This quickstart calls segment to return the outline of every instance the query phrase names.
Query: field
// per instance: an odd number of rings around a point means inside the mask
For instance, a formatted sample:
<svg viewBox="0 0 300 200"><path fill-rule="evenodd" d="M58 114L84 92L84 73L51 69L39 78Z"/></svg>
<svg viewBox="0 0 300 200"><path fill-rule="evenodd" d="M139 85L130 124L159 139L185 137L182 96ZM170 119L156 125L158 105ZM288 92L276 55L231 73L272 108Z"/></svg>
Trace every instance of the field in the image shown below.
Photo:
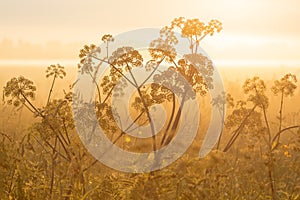
<svg viewBox="0 0 300 200"><path fill-rule="evenodd" d="M220 142L214 146L213 150L204 158L199 158L198 154L206 132L211 114L210 95L198 96L200 104L201 118L196 138L182 157L163 169L146 173L127 173L118 171L104 165L93 157L82 144L75 129L71 107L72 100L68 99L69 86L75 79L77 68L68 66L64 69L67 75L63 80L58 79L51 93L51 101L47 105L47 99L52 81L45 78L45 68L38 66L33 67L25 66L1 66L0 71L1 89L13 77L23 76L33 81L36 88L35 100L30 101L38 111L31 112L24 106L14 105L8 105L9 95L4 95L3 100L0 105L0 193L1 199L183 199L300 199L300 127L300 99L299 84L292 79L287 79L291 89L285 95L282 108L280 95L274 95L274 90L271 90L275 80L279 80L287 74L295 74L299 79L300 67L218 67L224 82L227 95L230 94L234 101L227 100L227 108L225 125ZM99 119L100 126L106 130L107 137L118 146L126 150L138 152L148 152L152 150L152 140L135 140L131 137L122 134L108 113L107 116ZM265 95L264 104L248 98L251 94L251 87L246 92L244 82L249 78L248 87L251 83L259 85L254 76L259 76L266 86L255 95ZM161 141L164 135L157 135L156 140ZM136 117L138 113L131 112L132 118ZM143 122L144 117L139 118L139 123ZM172 108L165 106L168 112ZM165 125L161 132L165 132ZM58 105L61 110L56 110ZM293 90L292 84L296 86ZM281 116L279 110L283 111Z"/></svg>

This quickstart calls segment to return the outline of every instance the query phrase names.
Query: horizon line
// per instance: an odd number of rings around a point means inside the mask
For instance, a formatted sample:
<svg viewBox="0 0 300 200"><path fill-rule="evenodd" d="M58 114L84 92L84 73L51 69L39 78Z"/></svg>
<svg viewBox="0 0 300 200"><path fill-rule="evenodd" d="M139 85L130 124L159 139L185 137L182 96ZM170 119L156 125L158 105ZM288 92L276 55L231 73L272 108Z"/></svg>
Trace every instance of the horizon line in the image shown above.
<svg viewBox="0 0 300 200"><path fill-rule="evenodd" d="M217 60L212 60L215 66L218 67L273 67L300 67L300 59L298 60L291 59L287 60L283 60L267 59L263 60L245 59L215 59ZM67 66L65 67L77 66L80 60L78 59L0 59L0 67L8 67L15 66L13 67L22 66L30 66L37 67L41 65L42 66L47 66L53 64L59 64Z"/></svg>

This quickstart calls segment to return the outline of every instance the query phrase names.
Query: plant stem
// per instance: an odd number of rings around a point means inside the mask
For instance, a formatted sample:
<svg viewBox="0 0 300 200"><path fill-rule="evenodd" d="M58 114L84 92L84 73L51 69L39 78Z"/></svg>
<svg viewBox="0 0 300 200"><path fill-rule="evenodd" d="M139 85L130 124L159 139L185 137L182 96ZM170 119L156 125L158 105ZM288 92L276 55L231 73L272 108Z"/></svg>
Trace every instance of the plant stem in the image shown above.
<svg viewBox="0 0 300 200"><path fill-rule="evenodd" d="M176 102L175 94L172 92L172 109L170 118L168 123L167 126L165 133L163 136L162 140L161 141L160 145L163 146L167 135L169 130L174 117L175 112Z"/></svg>
<svg viewBox="0 0 300 200"><path fill-rule="evenodd" d="M138 93L140 97L145 110L150 124L152 134L153 146L153 150L155 154L157 148L156 145L156 141L155 130L153 122L149 111L148 106L146 103L144 98L141 92L140 87L139 88L137 82L128 65L127 63L127 66L129 69L130 74L134 82L137 89Z"/></svg>
<svg viewBox="0 0 300 200"><path fill-rule="evenodd" d="M55 169L55 151L57 144L57 137L55 137L55 143L52 153L51 157L52 161L51 175L50 188L50 195L51 199L53 198L52 194L53 190L54 178L55 171L54 173Z"/></svg>
<svg viewBox="0 0 300 200"><path fill-rule="evenodd" d="M48 96L47 103L46 105L48 105L50 101L50 98L52 93L56 78L56 74L55 74L52 82Z"/></svg>
<svg viewBox="0 0 300 200"><path fill-rule="evenodd" d="M283 110L283 106L284 96L284 92L282 89L281 93L281 97L280 108L279 115L280 113L279 120L279 132L280 132L282 128L282 124ZM279 143L280 138L280 134L277 139L277 143Z"/></svg>
<svg viewBox="0 0 300 200"><path fill-rule="evenodd" d="M93 81L96 86L98 95L99 97L98 98L100 104L101 102L101 94L99 86L96 81L95 79L96 78L92 76L91 72L89 72L89 74Z"/></svg>
<svg viewBox="0 0 300 200"><path fill-rule="evenodd" d="M108 150L109 149L115 144L116 144L117 141L125 134L127 130L131 128L136 121L145 113L143 112L141 112L137 117L125 130L121 132L119 136L113 141L109 148L108 147L107 150L107 151L106 151L99 157L103 157L101 156L105 155L105 153L109 151ZM87 167L83 169L83 172L87 171L88 169L98 162L97 158L94 162L93 162Z"/></svg>
<svg viewBox="0 0 300 200"><path fill-rule="evenodd" d="M62 140L59 136L60 134L63 139L64 139L65 143L66 141L63 136L61 132L58 129L59 134L54 130L56 130L51 124L47 118L47 117L42 114L28 99L22 92L21 94L27 103L36 111L38 115L44 119L49 126L50 128L53 132L54 133L58 136L59 141L64 149L70 161L70 155Z"/></svg>
<svg viewBox="0 0 300 200"><path fill-rule="evenodd" d="M134 86L136 85L127 77L122 73L123 72L111 63L109 62L94 56L92 56L93 58L106 63L113 67L117 72L125 78L128 82Z"/></svg>
<svg viewBox="0 0 300 200"><path fill-rule="evenodd" d="M234 132L233 136L232 136L223 150L223 152L227 152L236 140L240 133L240 132L243 128L247 120L251 115L254 111L257 106L258 105L255 105L244 119L237 129Z"/></svg>
<svg viewBox="0 0 300 200"><path fill-rule="evenodd" d="M284 132L288 130L293 129L300 128L300 125L294 125L296 126L291 126L283 129L276 133L274 137L273 138L272 143L275 142L276 139Z"/></svg>
<svg viewBox="0 0 300 200"><path fill-rule="evenodd" d="M225 104L223 104L221 118L222 116L222 123L224 126L225 121L224 123L224 119L225 115L224 117L225 113ZM223 132L223 127L220 132L220 134L217 145L217 150L219 150L221 139Z"/></svg>

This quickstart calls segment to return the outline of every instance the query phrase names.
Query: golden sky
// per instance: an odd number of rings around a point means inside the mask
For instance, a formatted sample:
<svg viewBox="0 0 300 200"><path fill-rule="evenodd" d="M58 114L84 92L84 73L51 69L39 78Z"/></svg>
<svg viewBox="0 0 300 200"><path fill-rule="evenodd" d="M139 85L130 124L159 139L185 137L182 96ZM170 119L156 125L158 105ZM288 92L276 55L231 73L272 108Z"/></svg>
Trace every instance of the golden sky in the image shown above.
<svg viewBox="0 0 300 200"><path fill-rule="evenodd" d="M76 59L80 48L84 44L99 43L102 35L106 33L117 34L134 29L151 27L158 28L168 25L174 18L182 16L186 18L198 18L206 23L211 19L217 19L222 22L224 28L220 33L205 39L202 46L214 60L268 60L295 61L300 60L300 11L300 1L296 0L169 0L154 0L150 1L136 0L76 0L55 0L51 1L45 0L0 0L0 59L57 59L61 58Z"/></svg>

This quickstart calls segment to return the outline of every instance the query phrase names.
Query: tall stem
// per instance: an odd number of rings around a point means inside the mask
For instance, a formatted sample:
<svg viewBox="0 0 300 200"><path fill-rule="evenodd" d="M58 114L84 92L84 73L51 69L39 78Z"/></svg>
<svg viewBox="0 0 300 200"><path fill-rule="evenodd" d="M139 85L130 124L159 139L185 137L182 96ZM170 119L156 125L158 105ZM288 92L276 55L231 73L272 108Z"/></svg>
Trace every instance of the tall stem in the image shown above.
<svg viewBox="0 0 300 200"><path fill-rule="evenodd" d="M157 148L156 145L156 141L155 130L153 122L147 105L139 87L138 86L137 82L129 67L130 66L127 66L129 69L130 74L136 86L138 93L140 97L145 110L147 115L147 117L149 121L151 129L153 144L153 150L155 153Z"/></svg>
<svg viewBox="0 0 300 200"><path fill-rule="evenodd" d="M225 115L224 117L225 113L225 104L223 104L221 117L222 117L222 123L224 126L225 121L224 123L224 119ZM220 132L220 134L217 145L217 150L219 150L221 139L223 132L223 127Z"/></svg>
<svg viewBox="0 0 300 200"><path fill-rule="evenodd" d="M234 133L228 142L223 151L225 152L228 151L233 144L236 140L244 126L249 117L251 116L257 106L258 105L255 105L244 119L237 129L234 132Z"/></svg>
<svg viewBox="0 0 300 200"><path fill-rule="evenodd" d="M261 106L263 110L264 119L267 129L269 139L268 142L268 166L267 164L269 178L270 186L272 197L273 200L277 199L276 188L275 182L274 165L272 147L272 139L271 132L267 116L265 106L261 98L261 96L255 87L256 94L258 95Z"/></svg>
<svg viewBox="0 0 300 200"><path fill-rule="evenodd" d="M56 153L55 151L57 143L57 137L55 137L55 143L52 153L51 157L52 161L51 175L50 188L50 197L53 198L52 194L53 190L54 181L55 167L55 153Z"/></svg>
<svg viewBox="0 0 300 200"><path fill-rule="evenodd" d="M273 137L272 144L282 133L291 129L300 129L300 125L294 125L296 126L291 126L283 129L276 133L277 134Z"/></svg>
<svg viewBox="0 0 300 200"><path fill-rule="evenodd" d="M52 82L50 90L48 95L47 104L45 105L48 105L50 101L51 96L55 82L56 78L56 74L55 74Z"/></svg>
<svg viewBox="0 0 300 200"><path fill-rule="evenodd" d="M170 118L168 123L167 126L166 130L161 141L161 145L160 143L161 147L164 143L169 130L171 126L171 124L173 120L175 112L176 102L175 94L172 92L172 109Z"/></svg>
<svg viewBox="0 0 300 200"><path fill-rule="evenodd" d="M283 89L281 92L281 97L280 108L279 115L280 113L279 120L279 133L281 131L282 127L282 122L283 112L283 108L284 94ZM277 143L279 143L280 138L280 134L277 139Z"/></svg>
<svg viewBox="0 0 300 200"><path fill-rule="evenodd" d="M101 94L99 86L95 79L96 78L92 76L91 72L89 72L89 74L93 81L96 86L97 90L99 103L101 103Z"/></svg>
<svg viewBox="0 0 300 200"><path fill-rule="evenodd" d="M173 122L172 130L175 131L179 123L180 118L182 113L182 111L186 98L187 93L187 89L185 89L185 92L183 94L182 100L179 108L178 109L175 119L174 124Z"/></svg>
<svg viewBox="0 0 300 200"><path fill-rule="evenodd" d="M123 72L111 63L110 62L99 58L94 56L91 57L97 60L101 61L108 64L114 69L131 84L134 86L136 85L128 78L128 77L123 74Z"/></svg>
<svg viewBox="0 0 300 200"><path fill-rule="evenodd" d="M168 144L172 139L174 135L175 131L178 126L182 112L182 111L186 97L187 93L187 89L185 89L185 93L184 91L183 96L179 107L174 121L171 129L171 133L166 140L166 142L164 143Z"/></svg>
<svg viewBox="0 0 300 200"><path fill-rule="evenodd" d="M29 100L21 91L21 94L25 100L34 110L35 111L37 112L38 116L39 116L44 119L49 126L51 130L52 130L54 134L55 133L58 138L58 139L66 153L69 159L70 159L70 155L64 143L60 137L58 136L61 136L62 137L64 141L66 141L65 138L64 138L62 133L58 130L58 133L57 133L55 128L52 126L47 117L42 114Z"/></svg>

